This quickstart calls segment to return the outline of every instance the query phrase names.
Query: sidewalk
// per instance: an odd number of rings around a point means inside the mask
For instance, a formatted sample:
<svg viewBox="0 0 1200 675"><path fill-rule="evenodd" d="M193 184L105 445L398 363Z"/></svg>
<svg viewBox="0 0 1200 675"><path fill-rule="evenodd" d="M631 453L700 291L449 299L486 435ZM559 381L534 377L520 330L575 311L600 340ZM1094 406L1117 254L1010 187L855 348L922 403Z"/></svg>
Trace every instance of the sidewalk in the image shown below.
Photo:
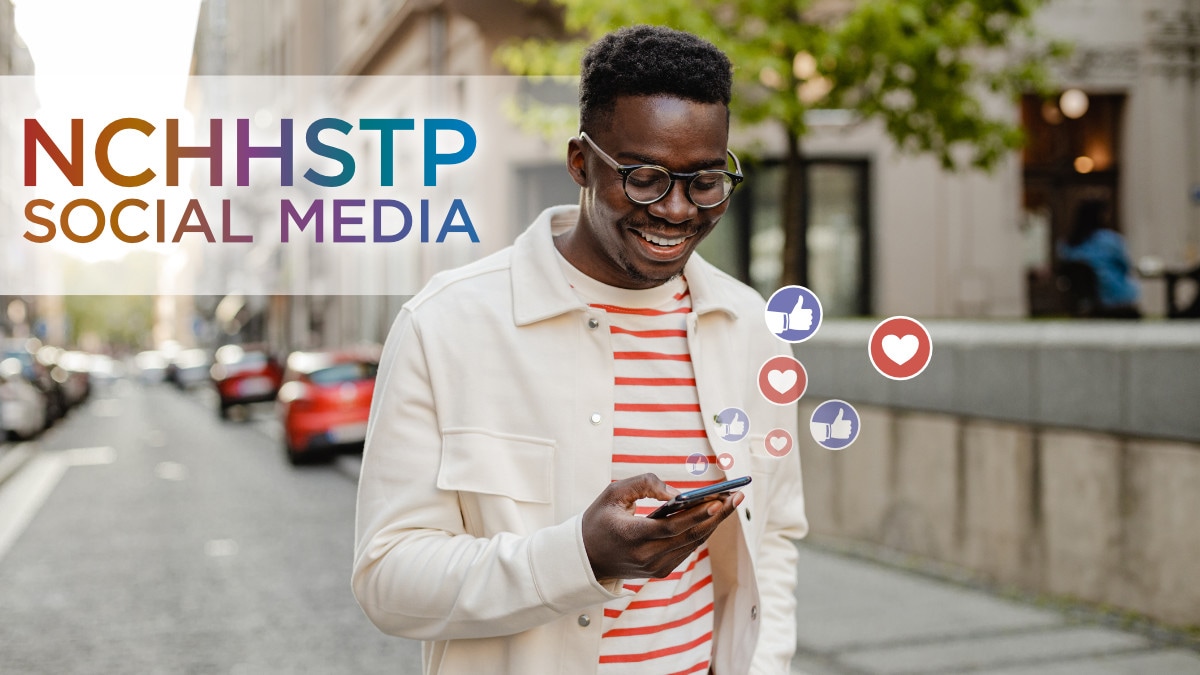
<svg viewBox="0 0 1200 675"><path fill-rule="evenodd" d="M834 551L826 545L801 544L797 653L792 665L792 675L954 674L971 672L992 675L1200 675L1200 652L1195 639L1151 627L1131 631L1116 627L1116 620L1075 607L1040 607L1032 599L1014 600L983 590Z"/></svg>
<svg viewBox="0 0 1200 675"><path fill-rule="evenodd" d="M1010 599L982 589L905 568L901 559L894 565L872 561L854 553L855 546L826 541L800 545L798 589L798 647L790 675L955 675L962 672L996 675L1200 675L1200 640L1152 627L1134 631L1116 627L1116 620L1075 607L1041 607L1032 599ZM345 455L336 460L336 468L355 480L361 468L361 456Z"/></svg>

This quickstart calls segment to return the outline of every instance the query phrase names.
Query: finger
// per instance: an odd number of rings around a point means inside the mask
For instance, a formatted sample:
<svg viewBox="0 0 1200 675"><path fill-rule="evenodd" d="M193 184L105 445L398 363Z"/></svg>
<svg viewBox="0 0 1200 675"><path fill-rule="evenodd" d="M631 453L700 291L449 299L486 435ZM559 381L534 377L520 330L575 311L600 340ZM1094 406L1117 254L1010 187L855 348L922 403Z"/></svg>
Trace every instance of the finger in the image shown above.
<svg viewBox="0 0 1200 675"><path fill-rule="evenodd" d="M637 500L644 498L652 498L666 501L679 494L678 490L669 486L653 473L645 473L640 475L614 482L609 487L614 501L627 508L631 508Z"/></svg>
<svg viewBox="0 0 1200 675"><path fill-rule="evenodd" d="M733 494L709 504L706 510L710 516L715 516L722 512L727 510L731 513L744 499L744 495L738 491Z"/></svg>
<svg viewBox="0 0 1200 675"><path fill-rule="evenodd" d="M693 550L707 539L724 520L734 513L744 497L739 492L708 504L703 508L703 519L692 526L677 533L673 539L667 542L674 546L669 550L686 554ZM710 514L710 509L715 512Z"/></svg>
<svg viewBox="0 0 1200 675"><path fill-rule="evenodd" d="M716 496L692 506L665 520L669 528L663 535L668 538L678 537L694 531L707 525L714 527L735 508L736 504L731 505L736 497L739 502L743 497L740 492L727 495Z"/></svg>

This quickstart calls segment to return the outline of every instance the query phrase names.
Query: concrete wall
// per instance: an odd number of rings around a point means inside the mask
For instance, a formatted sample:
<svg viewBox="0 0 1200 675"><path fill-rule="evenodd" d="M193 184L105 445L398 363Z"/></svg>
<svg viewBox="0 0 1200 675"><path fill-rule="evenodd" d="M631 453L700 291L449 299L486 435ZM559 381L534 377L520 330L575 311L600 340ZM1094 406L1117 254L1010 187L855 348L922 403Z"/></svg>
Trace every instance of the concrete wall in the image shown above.
<svg viewBox="0 0 1200 675"><path fill-rule="evenodd" d="M867 343L875 320L849 320L824 323L816 336L795 348L796 357L805 365L809 376L808 396L822 396L898 408L1125 434L1131 436L1200 442L1200 321L1149 322L1077 321L1000 322L924 321L934 343L931 362L921 375L909 381L893 382L877 374L867 358Z"/></svg>
<svg viewBox="0 0 1200 675"><path fill-rule="evenodd" d="M812 532L867 541L970 569L1000 583L1129 609L1177 625L1200 625L1200 383L1200 323L1131 325L928 323L935 347L930 367L913 381L891 382L874 372L866 357L866 340L872 325L844 322L823 326L818 336L794 350L810 374L809 390L801 404L801 428L822 399L839 398L853 403L861 416L861 434L851 447L834 453L802 441L800 445Z"/></svg>

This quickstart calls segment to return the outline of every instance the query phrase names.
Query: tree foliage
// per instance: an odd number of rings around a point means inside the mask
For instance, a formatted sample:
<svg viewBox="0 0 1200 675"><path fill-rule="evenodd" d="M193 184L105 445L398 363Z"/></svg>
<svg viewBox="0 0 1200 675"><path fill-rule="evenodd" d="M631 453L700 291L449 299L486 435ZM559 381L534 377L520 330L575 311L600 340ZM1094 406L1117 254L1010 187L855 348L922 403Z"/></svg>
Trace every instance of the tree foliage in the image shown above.
<svg viewBox="0 0 1200 675"><path fill-rule="evenodd" d="M807 232L800 193L804 182L801 144L811 109L852 110L860 122L878 121L902 151L935 155L945 169L991 168L1024 141L1010 104L1022 93L1048 91L1047 63L1066 54L1067 46L1038 38L1031 17L1041 0L658 0L632 3L607 0L548 0L563 9L565 30L576 38L562 42L534 39L507 43L497 51L497 59L512 73L531 76L578 75L580 58L587 45L612 29L640 23L669 26L705 37L725 51L734 64L735 93L730 112L743 124L776 123L782 126L786 142L783 154L786 186L782 206L784 238L781 284L807 283ZM527 119L563 119L542 114Z"/></svg>
<svg viewBox="0 0 1200 675"><path fill-rule="evenodd" d="M552 0L562 6L566 31L577 38L563 42L534 39L506 43L496 57L512 73L531 76L577 75L582 50L599 36L619 27L641 23L667 25L706 37L728 54L735 65L736 90L732 112L741 123L775 122L783 125L789 137L800 138L807 132L806 112L817 107L854 110L861 120L878 120L902 150L933 153L946 168L991 167L1009 150L1020 146L1022 136L1008 108L987 105L988 95L1010 99L1024 92L1046 90L1046 60L1064 53L1064 45L1039 40L1030 21L1039 0L659 0L643 3L614 2L610 0Z"/></svg>

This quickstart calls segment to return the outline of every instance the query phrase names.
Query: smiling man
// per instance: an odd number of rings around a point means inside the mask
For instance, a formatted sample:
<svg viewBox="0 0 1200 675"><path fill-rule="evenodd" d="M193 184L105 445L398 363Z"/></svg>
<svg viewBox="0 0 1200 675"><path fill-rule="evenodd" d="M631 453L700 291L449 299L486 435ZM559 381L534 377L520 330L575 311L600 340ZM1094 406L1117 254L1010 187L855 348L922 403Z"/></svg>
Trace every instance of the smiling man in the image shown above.
<svg viewBox="0 0 1200 675"><path fill-rule="evenodd" d="M694 255L695 247L717 226L742 175L738 159L728 148L732 64L719 49L693 35L642 25L609 34L584 56L580 89L580 135L567 143L567 170L581 188L579 205L548 208L509 249L466 267L438 275L404 307L392 328L380 367L360 482L353 587L363 611L384 632L425 641L424 666L428 673L786 673L795 642L796 551L792 542L806 533L798 456L775 457L766 446L767 433L796 435L796 405L774 406L759 394L756 375L766 360L791 351L765 327L763 298ZM662 518L644 516L679 492L743 476L753 478L746 488ZM739 434L729 436L718 419L739 419Z"/></svg>

